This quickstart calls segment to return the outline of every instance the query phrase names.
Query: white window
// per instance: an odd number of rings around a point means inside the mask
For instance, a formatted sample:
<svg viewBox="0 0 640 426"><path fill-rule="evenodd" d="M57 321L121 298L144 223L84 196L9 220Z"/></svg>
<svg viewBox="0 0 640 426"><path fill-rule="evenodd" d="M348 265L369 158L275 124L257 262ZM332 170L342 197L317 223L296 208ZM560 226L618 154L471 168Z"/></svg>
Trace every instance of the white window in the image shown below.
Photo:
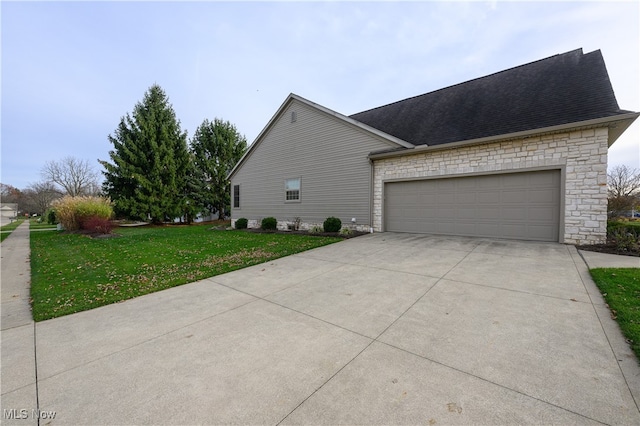
<svg viewBox="0 0 640 426"><path fill-rule="evenodd" d="M285 201L300 201L300 178L296 178L294 179L285 179Z"/></svg>

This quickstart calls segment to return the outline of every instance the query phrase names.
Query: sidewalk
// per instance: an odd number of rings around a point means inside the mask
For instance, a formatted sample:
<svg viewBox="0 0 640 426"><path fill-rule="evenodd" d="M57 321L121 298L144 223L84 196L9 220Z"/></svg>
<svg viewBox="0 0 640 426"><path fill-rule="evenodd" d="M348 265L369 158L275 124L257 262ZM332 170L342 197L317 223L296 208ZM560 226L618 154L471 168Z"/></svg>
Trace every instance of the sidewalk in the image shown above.
<svg viewBox="0 0 640 426"><path fill-rule="evenodd" d="M33 323L29 301L30 297L30 268L29 221L25 221L17 228L0 244L1 282L1 329L5 330Z"/></svg>
<svg viewBox="0 0 640 426"><path fill-rule="evenodd" d="M583 250L578 250L581 256L587 265L589 269L600 268L640 268L640 258L638 257L618 255L595 252Z"/></svg>
<svg viewBox="0 0 640 426"><path fill-rule="evenodd" d="M1 305L0 328L2 403L0 410L18 410L14 420L2 417L2 424L20 423L25 425L38 423L32 415L32 409L37 409L35 353L35 328L29 303L30 295L30 268L29 221L26 221L17 228L0 245L1 268L0 283ZM29 418L25 420L18 419L24 412L19 410L27 410Z"/></svg>

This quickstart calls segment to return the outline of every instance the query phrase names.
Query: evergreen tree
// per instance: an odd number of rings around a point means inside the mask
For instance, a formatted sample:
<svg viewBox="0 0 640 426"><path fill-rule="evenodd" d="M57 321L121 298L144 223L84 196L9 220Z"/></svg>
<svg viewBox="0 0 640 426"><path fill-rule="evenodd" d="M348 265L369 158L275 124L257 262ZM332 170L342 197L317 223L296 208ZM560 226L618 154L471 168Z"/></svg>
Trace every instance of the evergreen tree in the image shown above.
<svg viewBox="0 0 640 426"><path fill-rule="evenodd" d="M229 122L217 118L212 122L205 119L197 129L191 141L190 148L193 157L197 187L193 197L198 204L203 207L203 211L213 214L217 212L219 219L223 219L226 212L230 212L230 183L227 177L232 169L244 154L247 148L246 138L238 132L235 126Z"/></svg>
<svg viewBox="0 0 640 426"><path fill-rule="evenodd" d="M116 213L131 218L149 220L155 223L172 220L183 215L188 207L186 180L191 165L187 148L187 134L181 130L180 124L166 95L160 86L154 84L146 92L142 101L136 104L131 115L127 114L121 120L113 135L109 135L109 140L114 146L114 150L108 152L112 162L100 161L104 168L105 181L103 187L104 192L113 200Z"/></svg>

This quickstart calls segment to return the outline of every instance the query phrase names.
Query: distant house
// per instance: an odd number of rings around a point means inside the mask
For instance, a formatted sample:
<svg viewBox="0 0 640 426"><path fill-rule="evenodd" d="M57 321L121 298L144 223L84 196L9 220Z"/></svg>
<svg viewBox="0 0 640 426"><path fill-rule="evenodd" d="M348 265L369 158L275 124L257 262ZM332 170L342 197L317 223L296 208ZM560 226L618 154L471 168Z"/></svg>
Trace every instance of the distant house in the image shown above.
<svg viewBox="0 0 640 426"><path fill-rule="evenodd" d="M18 213L18 204L16 203L1 203L0 206L0 212L1 216L6 218L13 219L17 217Z"/></svg>
<svg viewBox="0 0 640 426"><path fill-rule="evenodd" d="M640 114L619 109L600 50L585 54L579 49L346 117L294 94L290 94L230 174L233 222L241 217L249 219L250 226L259 226L260 218L275 216L281 228L299 218L304 227L322 223L327 216L338 216L344 224L365 230L489 237L571 243L601 242L605 237L607 213L607 150Z"/></svg>

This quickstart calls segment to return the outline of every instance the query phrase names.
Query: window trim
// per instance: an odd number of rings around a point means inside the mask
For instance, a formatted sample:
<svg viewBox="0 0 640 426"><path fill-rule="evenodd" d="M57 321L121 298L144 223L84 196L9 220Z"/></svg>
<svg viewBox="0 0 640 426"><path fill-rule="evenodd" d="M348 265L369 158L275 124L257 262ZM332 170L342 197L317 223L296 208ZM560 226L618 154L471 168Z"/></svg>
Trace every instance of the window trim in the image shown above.
<svg viewBox="0 0 640 426"><path fill-rule="evenodd" d="M301 199L302 185L300 176L295 178L286 178L284 181L284 203L300 203ZM298 180L298 189L288 189L287 185L289 181L293 181ZM295 192L293 191L297 191L297 198L293 199L288 198L290 192Z"/></svg>

